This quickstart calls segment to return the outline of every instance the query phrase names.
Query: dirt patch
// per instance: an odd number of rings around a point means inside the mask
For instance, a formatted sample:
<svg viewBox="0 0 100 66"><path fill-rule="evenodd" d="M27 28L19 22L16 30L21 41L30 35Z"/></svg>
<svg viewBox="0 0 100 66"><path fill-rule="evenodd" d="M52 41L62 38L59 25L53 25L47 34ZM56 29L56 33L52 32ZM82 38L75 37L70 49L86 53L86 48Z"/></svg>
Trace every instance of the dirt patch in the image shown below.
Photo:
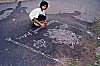
<svg viewBox="0 0 100 66"><path fill-rule="evenodd" d="M97 61L96 54L95 49L96 51L96 42L94 37L93 34L90 34L87 32L88 30L92 33L91 30L88 29L91 27L93 27L91 23L90 24L89 26L89 22L81 21L83 20L78 20L72 16L72 14L69 15L69 14L64 15L62 14L59 15L59 14L55 15L48 15L49 17L47 18L55 19L63 22L64 23L71 25L70 29L68 30L70 30L76 34L79 41L79 44L75 44L74 47L74 48L69 47L65 45L59 47L59 50L54 52L53 54L53 58L54 57L60 60L60 63L57 65L52 65L48 64L47 66L87 66L91 64L94 65L96 62ZM73 29L73 27L71 26L78 27L73 30L72 27ZM81 26L81 28L77 28L79 27ZM50 37L54 37L56 36L52 36ZM70 19L70 20L68 19L69 17ZM77 29L76 31L74 30ZM59 36L58 40L59 38L60 38ZM60 41L56 41L58 42Z"/></svg>

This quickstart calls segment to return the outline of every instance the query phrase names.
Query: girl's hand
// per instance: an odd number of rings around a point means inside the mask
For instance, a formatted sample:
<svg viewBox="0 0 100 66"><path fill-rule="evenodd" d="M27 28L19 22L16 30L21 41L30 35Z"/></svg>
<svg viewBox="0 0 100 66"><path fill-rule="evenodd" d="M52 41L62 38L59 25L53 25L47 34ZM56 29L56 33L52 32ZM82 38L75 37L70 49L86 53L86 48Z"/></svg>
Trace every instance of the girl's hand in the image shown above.
<svg viewBox="0 0 100 66"><path fill-rule="evenodd" d="M40 25L42 26L40 27L45 28L45 24L44 23Z"/></svg>
<svg viewBox="0 0 100 66"><path fill-rule="evenodd" d="M48 24L46 23L48 22L44 21L45 26Z"/></svg>

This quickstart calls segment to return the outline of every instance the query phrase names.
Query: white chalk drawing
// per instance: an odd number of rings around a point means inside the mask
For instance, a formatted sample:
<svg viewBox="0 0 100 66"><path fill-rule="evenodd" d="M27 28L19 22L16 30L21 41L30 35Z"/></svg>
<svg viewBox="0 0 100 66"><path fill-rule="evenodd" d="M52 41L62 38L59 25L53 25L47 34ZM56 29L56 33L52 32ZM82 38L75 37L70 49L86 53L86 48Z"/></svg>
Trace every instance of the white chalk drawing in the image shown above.
<svg viewBox="0 0 100 66"><path fill-rule="evenodd" d="M48 22L47 25L48 26L51 24L55 23L59 23L64 25L60 25L59 28L61 29L65 29L69 27L71 27L77 29L81 31L86 32L85 30L77 28L77 27L63 23L64 22L60 22L56 20L52 20ZM32 35L35 34L39 33L38 32L42 27L38 28L35 30L31 30L30 28L29 32L28 32L25 34L19 37L15 38L16 39L20 40ZM54 28L58 28L58 26L57 26ZM33 33L34 34L32 34L32 33Z"/></svg>
<svg viewBox="0 0 100 66"><path fill-rule="evenodd" d="M63 24L59 26L59 28L64 30L70 26L67 24Z"/></svg>
<svg viewBox="0 0 100 66"><path fill-rule="evenodd" d="M44 39L40 39L42 40L33 40L34 44L33 46L37 48L39 48L44 47L45 49L46 45L45 46L46 42Z"/></svg>
<svg viewBox="0 0 100 66"><path fill-rule="evenodd" d="M44 36L48 36L49 38L52 38L52 42L54 42L54 43L65 44L69 46L74 46L75 44L79 44L79 41L76 35L76 34L69 30L65 30L66 28L68 28L68 25L61 25L58 30L58 28L54 28L54 29L48 29L47 33L44 34ZM67 27L66 27L67 26Z"/></svg>
<svg viewBox="0 0 100 66"><path fill-rule="evenodd" d="M40 27L35 30L32 30L30 29L29 32L27 32L27 33L21 36L14 39L19 39L20 40L20 39L23 39L29 36L33 35L32 33L37 34L38 32L42 27ZM47 23L47 26L53 23L55 23L55 22L60 22L56 20L52 20ZM32 32L32 33L31 32Z"/></svg>
<svg viewBox="0 0 100 66"><path fill-rule="evenodd" d="M50 24L57 23L62 24L58 26L54 26L56 27L52 29L48 29L47 31L48 32L42 35L45 36L46 36L52 39L52 42L58 44L58 43L62 45L63 44L70 46L72 46L76 44L79 44L79 41L76 35L76 34L69 30L66 29L70 27L77 29L81 31L85 31L85 30L77 28L77 27L63 23L64 22L60 22L56 20L52 20L48 22L47 25L48 27ZM47 58L51 59L55 61L60 62L59 60L54 58L50 55L44 53L38 50L35 50L35 49L24 44L16 41L15 40L19 40L29 37L27 36L32 36L33 34L37 34L38 32L42 27L39 28L35 30L31 30L31 29L25 34L19 37L15 38L15 39L14 41L12 38L6 38L5 40L12 43L17 45L28 49L38 54L45 56ZM33 40L33 47L38 48L36 49L42 48L46 48L47 47L46 44L47 42L43 39L39 39L41 40Z"/></svg>
<svg viewBox="0 0 100 66"><path fill-rule="evenodd" d="M18 38L14 38L17 39L22 39L28 37L26 36L31 36L33 34L29 32L26 34L25 34L22 36Z"/></svg>
<svg viewBox="0 0 100 66"><path fill-rule="evenodd" d="M85 31L90 35L93 36L93 33L89 31Z"/></svg>
<svg viewBox="0 0 100 66"><path fill-rule="evenodd" d="M16 41L11 38L6 38L5 40L9 42L11 42L15 44L24 48L26 48L34 52L44 56L49 59L51 59L57 62L61 62L59 60L54 58L51 56L40 51L36 50L35 49L24 44L20 43Z"/></svg>

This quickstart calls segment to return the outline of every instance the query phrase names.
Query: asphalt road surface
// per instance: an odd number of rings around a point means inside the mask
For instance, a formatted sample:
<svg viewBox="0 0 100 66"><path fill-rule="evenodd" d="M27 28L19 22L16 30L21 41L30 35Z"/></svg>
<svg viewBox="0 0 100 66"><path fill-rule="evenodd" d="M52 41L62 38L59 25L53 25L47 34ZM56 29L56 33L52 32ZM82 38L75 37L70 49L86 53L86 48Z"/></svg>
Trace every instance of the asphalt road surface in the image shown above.
<svg viewBox="0 0 100 66"><path fill-rule="evenodd" d="M82 66L90 64L94 64L96 60L95 56L96 55L92 53L96 51L93 50L95 48L94 41L94 33L93 33L90 31L94 21L95 17L98 18L99 18L100 14L100 8L99 10L100 1L98 0L92 1L94 0L83 0L85 1L79 0L81 1L75 0L64 0L60 1L56 0L47 1L50 3L49 7L47 11L47 19L48 25L45 29L41 28L41 27L35 30L33 30L32 23L28 16L32 9L33 9L37 6L40 1L39 0L35 0L33 1L24 2L10 3L1 3L0 6L0 66L59 66L63 65L67 66L71 61L69 60L77 60L74 62L78 64L75 65ZM84 39L83 43L80 41ZM87 50L91 50L92 51L87 51ZM62 5L60 4L61 2L62 4Z"/></svg>

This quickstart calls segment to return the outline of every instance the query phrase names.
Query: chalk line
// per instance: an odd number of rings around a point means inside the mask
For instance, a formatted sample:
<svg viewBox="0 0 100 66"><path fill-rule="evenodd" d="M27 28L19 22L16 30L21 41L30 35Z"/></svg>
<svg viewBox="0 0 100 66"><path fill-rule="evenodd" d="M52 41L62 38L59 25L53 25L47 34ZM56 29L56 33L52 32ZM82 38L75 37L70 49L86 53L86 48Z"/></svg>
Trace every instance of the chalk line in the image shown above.
<svg viewBox="0 0 100 66"><path fill-rule="evenodd" d="M44 44L46 44L46 41L43 39L39 39L41 40L33 40L34 44L33 46L37 48L37 49L43 47L47 48L45 47L48 47Z"/></svg>
<svg viewBox="0 0 100 66"><path fill-rule="evenodd" d="M56 59L49 55L37 50L33 49L33 48L26 45L18 42L14 40L11 38L6 38L5 40L9 42L11 42L15 44L24 48L26 48L36 53L44 56L49 59L51 59L57 62L61 62L57 59Z"/></svg>
<svg viewBox="0 0 100 66"><path fill-rule="evenodd" d="M23 39L29 36L32 36L33 34L32 33L37 34L39 30L42 29L42 27L37 28L36 30L33 30L31 29L29 30L29 32L26 33L27 33L19 37L16 38L14 39L19 39L20 40L20 39ZM56 20L52 20L47 23L47 26L49 26L50 24L52 24L52 23L60 23L69 26L67 28L70 27L77 29L83 32L86 32L85 30L82 29L80 29L76 27L71 25L68 25L69 24L63 23L63 22L60 22ZM58 27L56 26L56 27ZM63 28L63 27L62 27ZM31 33L32 32L32 33Z"/></svg>
<svg viewBox="0 0 100 66"><path fill-rule="evenodd" d="M37 34L39 30L42 29L42 27L37 28L36 30L32 30L30 29L29 32L28 32L22 36L18 37L14 39L19 39L20 40L20 39L23 39L26 38L27 36L32 36L33 34L32 33ZM60 22L56 20L52 20L47 23L47 26L49 26L51 24L56 22ZM31 33L31 32L33 32Z"/></svg>

